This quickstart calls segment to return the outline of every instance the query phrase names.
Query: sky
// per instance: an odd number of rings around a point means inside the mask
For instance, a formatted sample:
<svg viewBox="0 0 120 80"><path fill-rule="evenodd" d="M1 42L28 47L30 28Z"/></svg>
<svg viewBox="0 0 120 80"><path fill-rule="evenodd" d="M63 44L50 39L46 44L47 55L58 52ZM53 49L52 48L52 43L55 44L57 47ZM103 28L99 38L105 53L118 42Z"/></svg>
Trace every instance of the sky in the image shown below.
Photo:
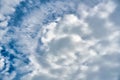
<svg viewBox="0 0 120 80"><path fill-rule="evenodd" d="M11 0L0 0L0 80L120 80L120 23L120 0Z"/></svg>

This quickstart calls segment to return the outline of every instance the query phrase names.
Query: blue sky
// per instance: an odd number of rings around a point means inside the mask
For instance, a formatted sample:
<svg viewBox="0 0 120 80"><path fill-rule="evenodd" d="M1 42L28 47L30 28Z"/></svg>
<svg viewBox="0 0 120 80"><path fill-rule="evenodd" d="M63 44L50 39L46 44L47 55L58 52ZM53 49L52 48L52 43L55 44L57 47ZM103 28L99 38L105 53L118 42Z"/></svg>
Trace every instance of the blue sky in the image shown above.
<svg viewBox="0 0 120 80"><path fill-rule="evenodd" d="M0 0L0 80L119 80L120 78L120 50L119 52L120 46L120 22L119 18L120 10L119 0L11 0Z"/></svg>

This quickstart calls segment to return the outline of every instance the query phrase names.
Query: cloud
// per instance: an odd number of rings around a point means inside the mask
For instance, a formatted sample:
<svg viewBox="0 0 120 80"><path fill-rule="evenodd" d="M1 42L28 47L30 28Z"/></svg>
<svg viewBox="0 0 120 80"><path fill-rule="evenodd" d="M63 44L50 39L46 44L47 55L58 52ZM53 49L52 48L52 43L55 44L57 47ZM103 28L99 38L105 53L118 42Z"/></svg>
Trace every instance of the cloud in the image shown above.
<svg viewBox="0 0 120 80"><path fill-rule="evenodd" d="M116 5L112 1L108 1L106 2L102 2L94 7L92 8L86 8L89 7L85 5L83 6L84 10L81 10L80 5L78 11L80 15L83 15L83 17L79 17L74 14L67 14L57 20L59 21L49 23L49 24L43 27L41 41L42 41L45 52L42 54L46 54L44 56L45 64L42 64L39 62L41 66L45 65L46 64L50 66L41 68L48 71L48 73L41 77L41 75L37 75L36 78L34 76L33 80L39 79L41 78L47 80L55 80L53 79L62 80L102 80L104 77L104 80L114 80L118 79L119 72L116 70L119 70L119 58L117 57L119 54L119 47L116 42L112 36L116 37L112 34L118 32L118 37L119 35L119 31L113 27L109 28L111 26L117 26L109 22L109 17L114 11ZM115 6L111 9L110 10L110 5ZM39 60L40 57L35 57ZM79 10L83 11L84 12L83 13L79 11ZM52 75L50 76L46 75L48 74ZM112 37L112 39L108 38Z"/></svg>
<svg viewBox="0 0 120 80"><path fill-rule="evenodd" d="M13 2L2 0L2 3L4 3L7 5L2 5L0 16L0 24L1 28L0 35L1 36L0 40L2 44L0 46L4 46L7 54L11 54L15 57L3 57L6 55L0 55L0 65L1 63L0 69L3 73L3 75L0 75L0 79L9 80L15 79L28 80L115 80L119 79L119 66L120 68L119 59L119 52L120 54L119 47L120 49L119 40L119 30L114 22L109 19L116 9L117 6L116 3L111 0L107 1L106 0L102 1L97 1L87 6L87 2L77 1L78 0L71 1L67 0L63 2L58 0L56 1L51 1L47 3L42 4L38 7L33 9L30 13L24 16L22 21L20 27L9 28L5 30L3 29L7 27L7 24L10 18L9 15L14 13L16 7L21 1L17 0L13 0ZM9 69L11 66L12 61L9 60L9 58L13 58L13 65L15 69L12 73L8 73ZM9 9L8 12L4 9ZM0 51L4 48L1 47ZM68 5L68 1L70 2ZM7 16L3 16L6 14ZM1 69L6 68L3 70Z"/></svg>
<svg viewBox="0 0 120 80"><path fill-rule="evenodd" d="M0 41L2 41L3 36L7 33L8 27L8 22L10 19L11 17L9 16L15 12L15 8L18 4L19 6L19 3L23 0L13 0L12 2L9 0L1 0L0 3Z"/></svg>

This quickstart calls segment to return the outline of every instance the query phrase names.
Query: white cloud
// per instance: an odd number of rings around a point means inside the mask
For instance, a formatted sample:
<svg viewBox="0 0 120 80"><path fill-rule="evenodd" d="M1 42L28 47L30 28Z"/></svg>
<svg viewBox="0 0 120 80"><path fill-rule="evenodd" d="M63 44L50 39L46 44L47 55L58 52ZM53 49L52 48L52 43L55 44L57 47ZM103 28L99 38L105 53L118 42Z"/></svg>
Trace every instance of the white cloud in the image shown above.
<svg viewBox="0 0 120 80"><path fill-rule="evenodd" d="M93 14L97 14L100 18L105 18L109 17L110 14L115 10L116 6L114 2L112 1L106 1L102 3L97 6L95 6L92 12Z"/></svg>
<svg viewBox="0 0 120 80"><path fill-rule="evenodd" d="M120 68L119 59L119 53L120 53L119 49L120 47L118 43L119 41L119 30L113 27L117 25L114 25L109 19L109 17L116 7L116 5L113 1L109 0L110 1L101 2L95 6L93 7L89 7L83 3L77 3L77 6L74 1L69 4L68 4L67 0L66 2L57 1L54 3L48 3L45 5L43 5L36 9L26 16L25 16L22 24L21 29L17 28L14 29L15 33L14 35L10 35L7 37L11 37L19 40L16 43L22 47L18 48L21 52L26 54L29 58L31 62L29 65L21 67L22 62L19 60L15 60L15 62L14 66L18 67L16 72L13 72L11 75L11 80L17 73L17 71L21 73L27 70L28 70L32 71L28 74L21 77L21 80L40 80L38 79L47 80L116 80L119 74L119 66ZM21 2L17 0L12 0L15 2L5 1L7 0L2 0L2 3L6 3L6 5L1 5L3 6L0 13L0 20L4 21L0 24L3 27L7 25L7 21L5 21L6 16L5 18L4 14L8 14L6 15L12 14L15 10L13 8ZM47 24L43 25L43 22L48 14L54 13L64 15L60 17L58 17L58 20L51 22ZM68 11L72 8L72 10L76 10L76 13L66 14L61 12ZM4 65L3 60L4 62L4 58L0 59L0 65L1 63L0 69L2 69ZM10 75L6 75L8 76L5 76L5 80L9 80L8 79ZM1 32L0 36L4 36L5 32ZM30 36L34 34L37 36L33 37ZM4 10L6 9L10 9L8 11ZM16 56L20 57L20 54ZM1 38L0 38L1 41L3 39ZM37 53L37 49L39 50ZM52 10L52 12L49 11ZM75 14L77 13L78 15Z"/></svg>
<svg viewBox="0 0 120 80"><path fill-rule="evenodd" d="M119 58L116 56L119 55L119 47L114 39L119 37L114 37L117 36L112 34L117 32L117 29L114 28L112 26L116 26L114 24L110 25L109 18L108 20L109 15L113 12L116 5L112 2L111 1L106 2L103 2L92 8L88 8L85 13L86 13L84 16L84 11L82 15L85 17L81 18L80 18L73 14L64 15L60 20L56 22L52 22L47 25L43 27L42 32L43 30L42 43L43 41L43 46L48 47L46 48L45 57L44 55L47 65L48 63L50 67L46 68L42 68L47 70L49 74L54 75L50 77L49 78L49 79L41 77L39 74L35 80L42 78L46 80L55 80L71 80L69 79L76 80L103 80L104 77L104 80L116 80L118 77L119 72L115 70L119 69ZM105 32L110 32L110 33L106 35L102 35L105 37L99 37L99 33L97 32L93 34L93 32L95 29L96 31L98 27L102 34L102 30L105 30ZM98 21L98 24L95 24L95 26L91 25L90 26L91 22L87 22L89 21L87 20L90 16L90 20L94 20L93 19ZM95 13L94 12L95 15L92 13L97 6L97 9ZM113 8L110 11L110 7L111 5L115 7ZM100 26L96 27L99 23L104 25ZM44 76L44 77L48 77L45 73ZM102 9L105 7L105 8L103 11ZM112 27L111 28L107 28L110 27L110 26ZM115 30L110 29L113 28ZM100 28L100 27L102 27L104 28ZM111 38L111 39L109 38L110 36ZM113 56L114 58L111 57Z"/></svg>
<svg viewBox="0 0 120 80"><path fill-rule="evenodd" d="M0 70L2 70L4 66L4 58L0 58Z"/></svg>

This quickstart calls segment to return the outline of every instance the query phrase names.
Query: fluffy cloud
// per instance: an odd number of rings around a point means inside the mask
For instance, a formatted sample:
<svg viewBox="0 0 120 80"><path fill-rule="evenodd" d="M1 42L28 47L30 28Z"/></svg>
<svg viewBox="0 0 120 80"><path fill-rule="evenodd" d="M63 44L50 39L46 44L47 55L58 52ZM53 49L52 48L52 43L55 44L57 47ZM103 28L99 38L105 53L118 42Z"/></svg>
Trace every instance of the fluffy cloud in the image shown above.
<svg viewBox="0 0 120 80"><path fill-rule="evenodd" d="M7 58L0 54L0 70L2 70L2 74L0 74L0 80L3 73L4 77L1 78L5 80L20 78L22 80L115 80L119 79L119 66L120 68L119 59L120 54L119 47L120 49L119 38L119 29L117 25L112 21L109 18L116 8L117 7L116 3L111 0L107 1L108 0L98 1L90 5L86 5L86 0L85 2L75 0L71 1L67 0L64 2L58 0L56 1L51 1L48 3L42 4L37 8L33 9L30 13L23 17L23 21L21 23L20 27L11 28L13 29L10 34L5 32L11 30L10 28L5 30L4 31L4 27L8 27L7 25L10 18L9 14L11 14L16 10L13 8L21 2L18 0L13 0L13 3L9 1L3 0L1 1L7 5L2 5L0 15L0 20L3 22L0 22L0 41L5 44L9 44L10 41L12 41L11 38L15 40L11 44L14 49L10 49L7 45L7 50L11 54L15 55L17 58L13 59L14 63L15 70L11 73L7 73L10 67L11 62ZM25 64L26 59L26 55L30 62L27 64ZM4 10L9 8L8 12ZM6 66L7 66L3 71L2 69ZM5 13L9 16L4 16ZM0 51L3 50L1 46ZM68 5L68 1L71 2ZM15 34L12 33L13 30ZM19 75L20 73L20 77L18 77ZM17 54L22 53L24 54Z"/></svg>
<svg viewBox="0 0 120 80"><path fill-rule="evenodd" d="M43 27L42 32L41 42L43 43L42 49L44 50L43 55L45 59L44 64L40 62L42 62L42 59L39 63L40 66L43 66L39 72L40 76L38 74L31 79L36 80L40 79L47 80L96 80L115 80L119 78L119 72L116 70L119 70L120 65L119 64L119 53L119 46L117 42L116 41L116 37L118 42L119 31L112 26L117 26L111 23L110 24L109 18L110 14L114 11L116 4L111 1L106 1L108 2L103 2L92 8L86 8L89 7L85 5L82 7L86 9L82 10L81 9L79 5L78 12L82 17L79 17L73 14L64 15L62 18L58 18L58 20L54 22L52 22L47 25ZM41 72L43 71L41 70L46 70L45 72L47 71L47 73ZM39 60L40 60L41 57L35 57ZM79 12L80 9L83 12ZM111 5L113 6L111 10ZM45 67L48 66L50 67Z"/></svg>

